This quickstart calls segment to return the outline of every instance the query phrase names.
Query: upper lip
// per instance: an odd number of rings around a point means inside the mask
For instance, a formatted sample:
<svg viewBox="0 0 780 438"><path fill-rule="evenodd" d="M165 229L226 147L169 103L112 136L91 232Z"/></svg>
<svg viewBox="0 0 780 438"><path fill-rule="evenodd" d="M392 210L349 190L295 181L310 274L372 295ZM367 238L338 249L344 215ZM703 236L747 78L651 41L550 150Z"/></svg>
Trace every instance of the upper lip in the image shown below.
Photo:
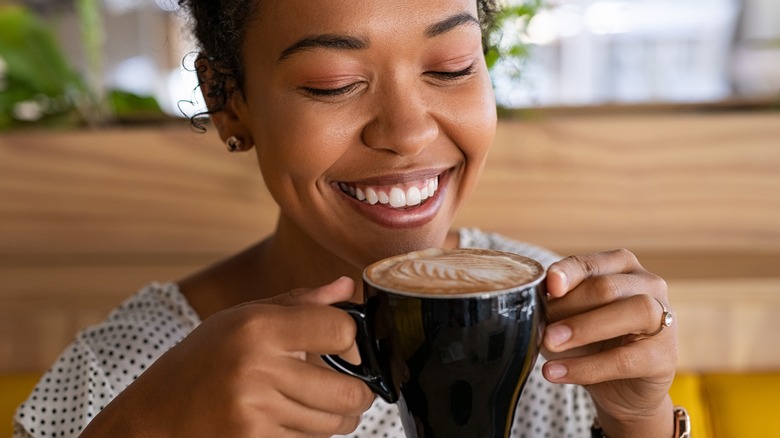
<svg viewBox="0 0 780 438"><path fill-rule="evenodd" d="M421 169L408 171L404 171L366 178L358 180L344 181L340 181L347 184L373 186L382 186L387 185L400 184L412 181L416 181L428 179L436 177L448 170L448 168L428 168L426 169Z"/></svg>

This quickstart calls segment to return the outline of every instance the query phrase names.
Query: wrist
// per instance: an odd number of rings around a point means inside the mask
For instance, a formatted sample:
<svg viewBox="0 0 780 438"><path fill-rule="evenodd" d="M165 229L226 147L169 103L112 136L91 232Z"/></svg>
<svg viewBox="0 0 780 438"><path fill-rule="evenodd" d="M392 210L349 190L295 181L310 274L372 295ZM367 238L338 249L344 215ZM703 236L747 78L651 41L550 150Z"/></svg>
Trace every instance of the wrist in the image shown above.
<svg viewBox="0 0 780 438"><path fill-rule="evenodd" d="M673 405L668 395L665 400L657 409L639 416L625 417L618 417L607 415L598 408L591 435L595 438L615 438L640 436L664 438L672 437L677 438L690 436L680 434L676 409Z"/></svg>

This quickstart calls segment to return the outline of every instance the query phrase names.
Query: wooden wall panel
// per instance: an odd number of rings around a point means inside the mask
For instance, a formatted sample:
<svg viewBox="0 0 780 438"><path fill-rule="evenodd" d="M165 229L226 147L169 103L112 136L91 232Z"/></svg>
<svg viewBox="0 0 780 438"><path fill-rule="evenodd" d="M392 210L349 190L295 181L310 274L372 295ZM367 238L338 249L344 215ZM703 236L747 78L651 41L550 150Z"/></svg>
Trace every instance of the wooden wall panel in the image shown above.
<svg viewBox="0 0 780 438"><path fill-rule="evenodd" d="M780 116L777 112L760 113L669 114L554 118L501 124L480 188L461 217L461 223L476 223L565 252L586 251L596 248L626 247L643 252L696 252L729 251L777 253L780 247Z"/></svg>
<svg viewBox="0 0 780 438"><path fill-rule="evenodd" d="M477 226L547 246L563 254L620 247L633 249L648 268L667 278L681 329L680 367L687 369L780 368L780 343L774 335L780 327L780 113L776 112L724 113L687 113L549 117L516 122L502 121L480 185L456 225ZM78 329L97 320L128 295L150 280L173 280L256 241L272 230L277 210L262 183L253 154L227 154L213 132L196 135L183 124L179 126L45 133L20 133L0 136L0 371L40 371L50 363Z"/></svg>

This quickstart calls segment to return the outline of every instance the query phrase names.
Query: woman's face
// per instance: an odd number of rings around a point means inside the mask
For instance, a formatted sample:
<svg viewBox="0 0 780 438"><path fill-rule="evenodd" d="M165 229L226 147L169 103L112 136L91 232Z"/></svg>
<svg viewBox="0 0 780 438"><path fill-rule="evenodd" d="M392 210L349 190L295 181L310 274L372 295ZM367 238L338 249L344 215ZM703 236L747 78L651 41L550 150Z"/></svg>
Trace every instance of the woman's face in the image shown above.
<svg viewBox="0 0 780 438"><path fill-rule="evenodd" d="M238 119L254 143L265 182L281 209L281 238L299 240L290 244L295 248L322 249L359 268L380 258L409 250L442 245L455 215L477 181L495 131L496 115L492 88L484 62L475 0L265 0L248 28L242 54L245 67L244 99L237 106Z"/></svg>

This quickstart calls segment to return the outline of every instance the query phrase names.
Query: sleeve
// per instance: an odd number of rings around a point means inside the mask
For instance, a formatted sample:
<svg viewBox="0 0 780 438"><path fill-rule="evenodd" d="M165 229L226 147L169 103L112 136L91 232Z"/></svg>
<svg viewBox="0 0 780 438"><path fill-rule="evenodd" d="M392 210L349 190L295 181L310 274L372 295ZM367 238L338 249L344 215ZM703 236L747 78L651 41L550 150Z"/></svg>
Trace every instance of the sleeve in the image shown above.
<svg viewBox="0 0 780 438"><path fill-rule="evenodd" d="M14 423L14 428L12 438L33 438L32 435L28 434L18 423Z"/></svg>
<svg viewBox="0 0 780 438"><path fill-rule="evenodd" d="M73 343L63 352L52 367L45 373L28 398L17 410L14 419L14 427L16 436L41 437L76 437L97 414L119 393L127 387L161 355L187 336L200 321L174 284L160 284L154 283L130 298L109 314L105 320L80 332Z"/></svg>
<svg viewBox="0 0 780 438"><path fill-rule="evenodd" d="M51 436L76 437L88 423L116 394L101 363L88 344L80 339L76 339L61 355L53 366L45 373L28 398L17 410L14 419L14 437L47 437Z"/></svg>

